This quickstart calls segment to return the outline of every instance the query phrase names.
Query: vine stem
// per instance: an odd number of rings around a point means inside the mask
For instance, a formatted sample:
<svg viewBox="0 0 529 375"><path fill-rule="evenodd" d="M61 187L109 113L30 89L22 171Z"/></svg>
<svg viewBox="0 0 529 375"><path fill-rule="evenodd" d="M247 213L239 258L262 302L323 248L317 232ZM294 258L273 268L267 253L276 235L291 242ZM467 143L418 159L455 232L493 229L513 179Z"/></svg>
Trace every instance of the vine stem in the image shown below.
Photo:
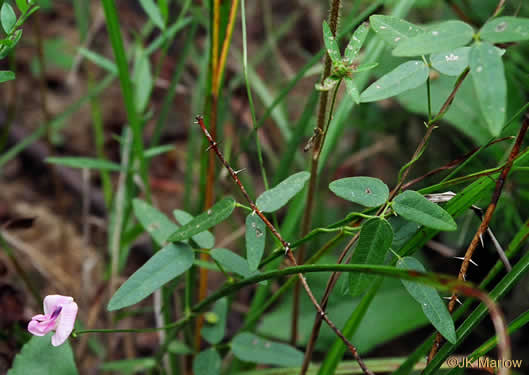
<svg viewBox="0 0 529 375"><path fill-rule="evenodd" d="M466 274L473 254L479 244L482 237L486 232L502 192L506 179L516 157L520 151L521 146L526 133L529 127L529 112L527 112L510 154L508 160L505 164L495 186L491 201L487 208L482 221L471 242L466 251L458 276L458 280L465 280ZM432 360L443 340L441 335L438 333L428 357L428 363ZM451 314L457 301L457 294L453 293L447 308Z"/></svg>
<svg viewBox="0 0 529 375"><path fill-rule="evenodd" d="M196 116L196 123L199 125L210 144L210 148L214 151L218 158L228 171L234 181L237 185L250 206L265 224L274 236L278 239L285 251L286 255L294 266L299 266L290 248L290 244L285 240L274 226L259 209L252 200L235 172L224 158L217 146L217 142L212 137L206 127L202 116ZM321 317L344 343L347 347L362 369L365 374L373 375L373 373L368 369L358 353L354 345L344 336L340 330L329 318L316 299L303 274L297 273L298 278L312 303L315 307Z"/></svg>
<svg viewBox="0 0 529 375"><path fill-rule="evenodd" d="M328 91L322 91L320 96L319 109L317 120L317 128L322 136L316 138L312 154L311 163L311 170L306 203L301 229L301 235L304 236L310 231L314 202L314 198L317 187L317 181L318 167L321 148L325 137L325 133L327 129L326 121L328 98ZM293 298L293 305L291 321L291 344L295 345L297 341L298 331L299 301L299 285L297 282L294 287ZM336 37L337 30L341 5L341 0L331 0L329 20L329 27L334 37ZM332 61L328 53L325 54L324 70L321 79L322 85L326 78L330 76L332 67ZM302 246L297 253L297 259L298 263L303 264L305 256L305 246ZM332 109L329 113L329 117L328 124L332 116ZM338 88L336 88L334 95L333 104L335 99ZM305 374L302 370L301 374Z"/></svg>

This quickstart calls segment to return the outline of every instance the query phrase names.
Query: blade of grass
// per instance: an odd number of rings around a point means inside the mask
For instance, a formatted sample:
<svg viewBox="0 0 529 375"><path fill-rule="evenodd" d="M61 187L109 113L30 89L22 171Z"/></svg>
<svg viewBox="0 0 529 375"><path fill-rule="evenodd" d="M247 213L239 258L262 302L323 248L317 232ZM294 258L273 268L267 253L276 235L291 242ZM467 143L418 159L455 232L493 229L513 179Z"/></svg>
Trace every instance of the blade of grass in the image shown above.
<svg viewBox="0 0 529 375"><path fill-rule="evenodd" d="M113 0L102 0L108 33L110 38L119 75L123 98L128 120L132 130L133 136L133 146L131 151L136 161L138 159L140 174L143 183L147 200L150 201L150 190L147 172L147 167L144 155L144 150L142 132L142 125L135 107L134 98L134 93L123 42L116 6Z"/></svg>
<svg viewBox="0 0 529 375"><path fill-rule="evenodd" d="M248 69L247 46L246 20L245 9L245 0L241 0L241 19L242 27L243 49L243 73L245 82L252 120L252 125L256 133L255 135L258 160L265 188L265 191L269 189L268 181L262 155L261 144L259 138L259 134L255 128L257 123L255 109L252 96L249 79L248 78Z"/></svg>

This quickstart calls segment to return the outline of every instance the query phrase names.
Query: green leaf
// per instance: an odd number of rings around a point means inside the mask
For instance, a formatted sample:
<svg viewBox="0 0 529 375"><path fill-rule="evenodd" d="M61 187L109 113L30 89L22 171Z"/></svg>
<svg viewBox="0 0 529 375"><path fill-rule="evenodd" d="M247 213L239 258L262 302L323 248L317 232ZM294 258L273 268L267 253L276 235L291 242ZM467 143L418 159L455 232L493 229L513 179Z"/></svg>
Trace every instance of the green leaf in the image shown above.
<svg viewBox="0 0 529 375"><path fill-rule="evenodd" d="M117 67L114 62L107 58L95 52L90 50L83 47L80 47L78 50L80 54L98 66L102 68L115 75L117 75L118 71Z"/></svg>
<svg viewBox="0 0 529 375"><path fill-rule="evenodd" d="M158 246L164 246L169 236L177 230L178 226L170 220L161 212L144 201L140 199L133 199L133 210L136 217L142 226L150 235Z"/></svg>
<svg viewBox="0 0 529 375"><path fill-rule="evenodd" d="M145 109L148 103L153 86L153 79L151 71L151 66L149 57L143 48L138 48L136 55L133 77L132 77L135 88L134 94L136 109L138 113L142 113Z"/></svg>
<svg viewBox="0 0 529 375"><path fill-rule="evenodd" d="M389 194L389 187L377 178L367 177L361 177L350 177L337 180L334 181L329 184L329 189L338 196L349 201L368 207L376 207L382 205L387 201Z"/></svg>
<svg viewBox="0 0 529 375"><path fill-rule="evenodd" d="M21 13L25 13L29 8L29 5L27 4L27 0L15 0L17 6Z"/></svg>
<svg viewBox="0 0 529 375"><path fill-rule="evenodd" d="M401 280L403 284L409 293L421 306L425 315L428 319L441 335L451 343L455 343L457 339L453 320L445 304L435 289L430 286L405 280ZM416 259L412 257L403 257L397 263L397 267L401 269L408 269L422 272L426 272L424 266Z"/></svg>
<svg viewBox="0 0 529 375"><path fill-rule="evenodd" d="M210 348L203 351L196 355L193 361L193 371L194 375L219 375L221 367L221 358L217 352L214 348Z"/></svg>
<svg viewBox="0 0 529 375"><path fill-rule="evenodd" d="M507 96L507 87L503 63L499 50L491 44L487 42L476 43L472 46L469 59L470 71L481 110L488 125L489 129L493 136L498 136L502 130L505 119Z"/></svg>
<svg viewBox="0 0 529 375"><path fill-rule="evenodd" d="M8 2L4 2L0 10L0 20L3 28L6 34L10 34L13 30L14 27L16 23L16 15L13 9L9 3Z"/></svg>
<svg viewBox="0 0 529 375"><path fill-rule="evenodd" d="M44 160L48 163L54 164L61 165L74 168L81 168L101 170L110 171L121 171L121 165L116 163L111 162L106 160L84 157L49 157Z"/></svg>
<svg viewBox="0 0 529 375"><path fill-rule="evenodd" d="M393 237L393 231L390 224L384 219L378 218L372 218L363 224L357 246L354 251L350 263L353 264L363 264L382 265L386 254L392 243ZM352 296L356 296L364 293L373 281L376 276L362 273L349 273L349 291Z"/></svg>
<svg viewBox="0 0 529 375"><path fill-rule="evenodd" d="M452 76L459 76L469 64L469 53L472 47L461 47L449 52L432 54L430 58L433 67L439 71L440 73Z"/></svg>
<svg viewBox="0 0 529 375"><path fill-rule="evenodd" d="M155 359L151 357L147 357L145 358L129 359L113 361L103 363L99 368L102 371L113 371L118 372L125 375L138 373L139 372L149 372L147 371L156 368L157 363Z"/></svg>
<svg viewBox="0 0 529 375"><path fill-rule="evenodd" d="M357 73L366 71L371 70L379 65L376 62L374 63L361 64L356 67L353 67L353 73Z"/></svg>
<svg viewBox="0 0 529 375"><path fill-rule="evenodd" d="M250 276L252 273L249 268L248 263L244 258L233 252L227 249L219 248L211 249L210 253L211 257L221 265L225 270L229 272L233 272L245 278Z"/></svg>
<svg viewBox="0 0 529 375"><path fill-rule="evenodd" d="M158 27L163 30L166 28L165 23L160 12L160 10L153 0L140 0L140 3L143 8L152 22Z"/></svg>
<svg viewBox="0 0 529 375"><path fill-rule="evenodd" d="M205 314L206 319L205 320L206 322L202 328L201 333L204 339L209 343L213 345L220 343L223 338L225 334L226 322L228 310L228 299L225 297L220 299L215 303L211 312ZM208 322L208 316L210 317Z"/></svg>
<svg viewBox="0 0 529 375"><path fill-rule="evenodd" d="M370 102L385 99L415 88L421 85L427 80L429 72L428 66L421 61L409 61L400 65L396 68L379 79L368 87L361 95L360 102Z"/></svg>
<svg viewBox="0 0 529 375"><path fill-rule="evenodd" d="M57 347L52 346L51 341L51 336L55 333L50 333L45 336L40 337L34 336L23 346L21 352L16 356L12 367L6 374L10 375L74 375L78 374L72 350L68 341Z"/></svg>
<svg viewBox="0 0 529 375"><path fill-rule="evenodd" d="M424 30L418 26L399 18L390 16L380 15L374 15L370 17L370 24L373 29L380 38L390 45L394 47L403 42L418 35L423 34Z"/></svg>
<svg viewBox="0 0 529 375"><path fill-rule="evenodd" d="M259 216L254 213L247 216L246 221L245 240L246 238L246 255L249 267L252 271L257 269L262 258L264 251L266 239L266 226Z"/></svg>
<svg viewBox="0 0 529 375"><path fill-rule="evenodd" d="M107 307L109 311L117 310L137 303L142 300L167 283L186 271L192 266L194 259L194 254L191 248L186 243L178 243L174 244L169 244L154 254L150 259L125 281L112 297Z"/></svg>
<svg viewBox="0 0 529 375"><path fill-rule="evenodd" d="M233 198L225 198L217 203L205 212L197 216L192 220L175 231L167 240L173 242L186 240L197 234L205 231L223 221L230 216L234 209L236 203Z"/></svg>
<svg viewBox="0 0 529 375"><path fill-rule="evenodd" d="M201 248L207 249L211 249L215 243L215 239L213 235L208 231L204 231L197 234L192 237L193 241ZM181 225L187 224L194 219L192 215L182 210L176 209L173 211L173 215L178 223Z"/></svg>
<svg viewBox="0 0 529 375"><path fill-rule="evenodd" d="M345 50L344 55L345 64L349 64L353 62L364 43L369 31L369 24L366 22L364 22L355 30Z"/></svg>
<svg viewBox="0 0 529 375"><path fill-rule="evenodd" d="M355 84L351 78L345 78L345 82L347 91L348 93L356 104L360 104L360 95L358 89Z"/></svg>
<svg viewBox="0 0 529 375"><path fill-rule="evenodd" d="M529 18L524 18L505 16L496 18L486 23L482 28L479 33L480 38L491 43L501 43L521 41L529 39Z"/></svg>
<svg viewBox="0 0 529 375"><path fill-rule="evenodd" d="M452 231L457 229L457 225L449 213L436 204L431 202L419 193L411 190L407 190L396 197L393 202L393 208L397 214L408 220L418 223L433 229L445 231Z"/></svg>
<svg viewBox="0 0 529 375"><path fill-rule="evenodd" d="M0 83L16 79L15 78L15 73L11 71L0 71Z"/></svg>
<svg viewBox="0 0 529 375"><path fill-rule="evenodd" d="M443 120L448 122L464 134L473 139L476 144L484 144L488 142L491 136L487 125L482 117L481 112L471 78L469 77L462 82L457 94L456 98L443 118ZM440 110L446 99L453 90L457 77L442 75L436 79L430 81L431 92L436 94L431 96L431 107L432 113L436 113ZM424 86L403 93L395 98L404 105L407 110L424 115L428 116L428 104L425 98L426 90Z"/></svg>
<svg viewBox="0 0 529 375"><path fill-rule="evenodd" d="M323 23L323 37L326 49L329 56L333 62L337 62L341 61L341 56L337 42L330 29L328 24L325 20Z"/></svg>
<svg viewBox="0 0 529 375"><path fill-rule="evenodd" d="M266 191L259 196L256 201L257 207L263 212L272 212L276 211L288 203L289 200L302 190L310 176L310 172L303 171L294 174L285 179L273 188Z"/></svg>
<svg viewBox="0 0 529 375"><path fill-rule="evenodd" d="M465 45L472 40L474 33L472 27L462 21L450 20L430 27L428 31L400 43L393 51L393 55L398 56L413 56L424 55L432 53L449 51Z"/></svg>
<svg viewBox="0 0 529 375"><path fill-rule="evenodd" d="M243 332L234 337L231 344L231 348L235 357L244 361L249 362L287 367L293 367L300 366L303 360L303 353L292 347L286 344L278 343L263 339L258 336L247 332Z"/></svg>

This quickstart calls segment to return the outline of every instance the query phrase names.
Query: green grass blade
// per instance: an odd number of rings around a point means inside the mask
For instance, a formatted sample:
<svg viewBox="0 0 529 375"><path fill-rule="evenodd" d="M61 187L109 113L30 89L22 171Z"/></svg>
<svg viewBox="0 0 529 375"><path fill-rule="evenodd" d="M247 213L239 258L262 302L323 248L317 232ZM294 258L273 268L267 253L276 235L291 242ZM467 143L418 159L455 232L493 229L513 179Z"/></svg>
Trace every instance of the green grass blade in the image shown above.
<svg viewBox="0 0 529 375"><path fill-rule="evenodd" d="M134 92L122 38L116 6L113 0L102 0L103 7L108 31L115 57L116 63L118 70L127 117L133 133L133 145L132 152L134 156L139 162L140 175L143 181L145 192L148 200L150 200L150 191L146 165L144 155L141 123L134 102Z"/></svg>

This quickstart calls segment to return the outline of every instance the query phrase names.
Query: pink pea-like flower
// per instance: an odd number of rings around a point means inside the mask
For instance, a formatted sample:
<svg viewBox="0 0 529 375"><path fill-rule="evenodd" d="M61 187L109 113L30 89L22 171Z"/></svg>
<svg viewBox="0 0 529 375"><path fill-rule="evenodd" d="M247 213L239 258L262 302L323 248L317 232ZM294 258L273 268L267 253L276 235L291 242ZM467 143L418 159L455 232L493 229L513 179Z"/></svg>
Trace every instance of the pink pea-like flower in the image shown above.
<svg viewBox="0 0 529 375"><path fill-rule="evenodd" d="M49 295L45 297L43 304L44 306L44 314L39 314L34 316L28 325L28 331L34 335L39 336L43 336L52 331L56 331L52 338L52 346L58 346L64 343L73 330L78 308L72 297L57 295Z"/></svg>

